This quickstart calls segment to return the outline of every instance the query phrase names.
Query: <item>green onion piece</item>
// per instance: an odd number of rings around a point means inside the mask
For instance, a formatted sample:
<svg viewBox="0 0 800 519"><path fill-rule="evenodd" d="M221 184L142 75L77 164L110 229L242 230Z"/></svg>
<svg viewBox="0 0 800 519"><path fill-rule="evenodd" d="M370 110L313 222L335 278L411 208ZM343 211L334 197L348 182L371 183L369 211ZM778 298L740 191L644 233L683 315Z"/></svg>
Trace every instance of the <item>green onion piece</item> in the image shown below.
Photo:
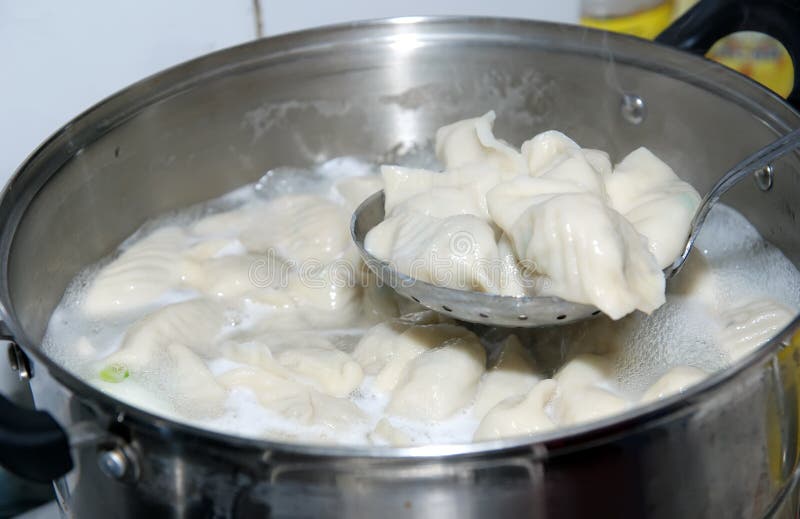
<svg viewBox="0 0 800 519"><path fill-rule="evenodd" d="M126 366L115 363L109 365L102 369L99 373L100 378L104 381L112 383L118 383L129 377L130 373Z"/></svg>

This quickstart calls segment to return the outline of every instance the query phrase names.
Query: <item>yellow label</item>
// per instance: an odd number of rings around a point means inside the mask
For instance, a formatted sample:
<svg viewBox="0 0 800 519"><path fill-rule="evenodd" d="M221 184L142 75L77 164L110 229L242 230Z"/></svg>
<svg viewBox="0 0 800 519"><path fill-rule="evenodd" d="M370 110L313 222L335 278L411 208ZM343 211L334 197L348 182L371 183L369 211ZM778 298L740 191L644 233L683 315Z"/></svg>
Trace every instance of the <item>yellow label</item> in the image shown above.
<svg viewBox="0 0 800 519"><path fill-rule="evenodd" d="M672 1L667 1L655 7L633 13L628 15L605 18L582 17L580 21L584 26L632 35L647 39L653 39L664 29L668 26L672 18L673 8Z"/></svg>
<svg viewBox="0 0 800 519"><path fill-rule="evenodd" d="M785 98L790 94L794 81L794 69L790 55L778 41L764 34L753 32L740 32L729 36L717 42L707 53L707 57L725 65L757 81Z"/></svg>

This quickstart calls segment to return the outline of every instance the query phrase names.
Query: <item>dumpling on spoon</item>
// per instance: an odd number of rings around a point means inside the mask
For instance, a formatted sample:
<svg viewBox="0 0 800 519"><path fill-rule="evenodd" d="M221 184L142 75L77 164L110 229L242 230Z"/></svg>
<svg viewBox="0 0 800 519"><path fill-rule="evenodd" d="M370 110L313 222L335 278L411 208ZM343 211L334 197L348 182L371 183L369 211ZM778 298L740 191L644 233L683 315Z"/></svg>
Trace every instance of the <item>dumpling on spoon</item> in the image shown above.
<svg viewBox="0 0 800 519"><path fill-rule="evenodd" d="M510 296L555 296L574 303L593 305L616 320L636 310L650 313L665 302L665 279L662 271L679 255L700 198L696 191L647 149L640 148L630 154L614 169L606 152L582 148L560 131L544 131L525 142L519 151L493 135L494 112L462 121L441 128L436 135L436 154L446 169L440 172L383 165L386 219L368 232L364 243L366 250L410 277L445 287ZM465 251L453 246L458 236Z"/></svg>

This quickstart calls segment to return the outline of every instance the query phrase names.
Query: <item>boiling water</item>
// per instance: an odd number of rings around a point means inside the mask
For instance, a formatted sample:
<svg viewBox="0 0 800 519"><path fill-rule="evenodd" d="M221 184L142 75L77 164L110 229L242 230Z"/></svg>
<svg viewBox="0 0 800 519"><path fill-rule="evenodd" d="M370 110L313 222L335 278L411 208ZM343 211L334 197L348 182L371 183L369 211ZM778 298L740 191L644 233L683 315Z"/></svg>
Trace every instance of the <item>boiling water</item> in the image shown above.
<svg viewBox="0 0 800 519"><path fill-rule="evenodd" d="M564 362L581 353L594 353L613 362L616 375L600 382L601 387L635 405L643 391L673 366L688 365L712 373L731 363L733 355L719 339L730 326L729 311L758 300L769 300L771 307L783 309L781 324L800 307L800 274L781 252L764 241L740 213L720 205L712 211L690 259L681 274L669 284L666 304L649 316L637 313L616 322L603 318L570 326L546 329L512 330L477 328L491 364L504 340L514 332L529 352L539 378L552 376ZM101 389L128 403L180 420L232 434L307 442L332 442L348 444L386 443L373 433L382 418L414 444L470 442L480 420L467 404L445 419L435 421L387 415L386 409L392 394L375 388L375 378L368 374L346 399L360 409L361 417L346 426L332 426L327 422L303 424L262 404L254 390L239 386L228 389L224 403L212 412L194 413L163 388L174 386L171 363L153 364L124 380L106 381L98 374L106 358L118 351L129 328L143 317L167 305L209 296L196 288L181 286L159 295L146 305L102 319L88 316L84 307L87 291L111 257L77 276L51 318L44 343L46 351L63 365ZM210 202L154 220L123 243L120 250L125 251L155 231L173 226L187 228L209 215L233 213L288 195L310 192L336 202L351 210L356 200L349 200L334 186L350 177L368 178L376 173L373 165L351 158L340 158L308 171L282 167L270 172L255 185L247 186ZM392 315L376 316L372 303L365 301L338 323L312 323L303 334L286 336L304 345L317 336L349 354L367 329ZM271 322L284 320L288 314L275 314L275 309L246 300L227 315L216 341L243 340L274 332ZM187 243L186 248L211 239L229 240L211 258L242 255L246 249L236 236L239 229L222 227L214 234ZM212 378L246 367L246 363L213 353L202 358ZM395 300L392 304L400 313L420 309ZM747 322L761 322L756 314ZM555 415L552 402L546 412Z"/></svg>

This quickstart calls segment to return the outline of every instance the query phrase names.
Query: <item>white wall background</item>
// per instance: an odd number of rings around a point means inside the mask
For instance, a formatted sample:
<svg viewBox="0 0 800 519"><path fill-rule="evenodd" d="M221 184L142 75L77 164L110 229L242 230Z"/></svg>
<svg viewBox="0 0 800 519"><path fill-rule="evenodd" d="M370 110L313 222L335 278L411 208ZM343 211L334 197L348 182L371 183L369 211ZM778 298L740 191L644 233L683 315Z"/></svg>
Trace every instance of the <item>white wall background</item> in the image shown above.
<svg viewBox="0 0 800 519"><path fill-rule="evenodd" d="M4 184L11 174L32 150L56 129L96 102L135 81L170 66L206 53L253 39L261 33L267 36L308 27L366 18L432 14L458 14L518 17L570 22L577 21L579 0L407 0L401 1L359 0L144 0L121 2L102 0L0 0L0 185Z"/></svg>

